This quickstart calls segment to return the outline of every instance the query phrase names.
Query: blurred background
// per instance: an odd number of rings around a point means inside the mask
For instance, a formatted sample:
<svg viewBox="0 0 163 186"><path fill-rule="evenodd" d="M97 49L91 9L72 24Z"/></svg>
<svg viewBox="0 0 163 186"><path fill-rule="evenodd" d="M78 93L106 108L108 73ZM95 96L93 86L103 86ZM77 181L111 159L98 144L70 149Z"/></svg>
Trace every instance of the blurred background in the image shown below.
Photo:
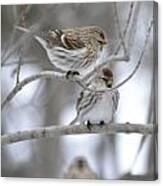
<svg viewBox="0 0 163 186"><path fill-rule="evenodd" d="M40 177L63 178L77 157L84 157L89 165L90 169L96 174L98 179L142 179L150 180L154 179L157 173L157 167L155 149L155 142L153 136L146 136L141 150L137 159L136 157L143 136L139 134L127 134L108 135L86 135L64 136L51 139L43 139L26 141L4 146L1 147L2 161L2 176L9 177ZM20 80L42 71L47 70L53 70L54 68L49 61L43 48L36 42L32 36L22 37L23 33L15 29L15 25L20 25L28 28L32 26L34 33L38 34L50 28L68 28L91 25L98 25L104 29L110 42L108 52L111 54L119 40L114 18L114 12L113 3L82 3L78 4L68 4L18 5L2 6L1 11L1 82L2 89L1 94L2 102L16 84L17 72L20 63ZM68 125L73 120L76 115L75 106L77 98L81 89L75 83L59 81L54 79L45 80L41 79L27 85L3 108L1 116L1 125L2 134L45 126L55 125ZM139 69L132 79L119 89L120 93L120 100L118 109L114 117L115 123L124 123L126 122L144 124L157 123L157 63L154 63L153 46L153 36L152 31L141 65ZM122 2L117 4L120 23L122 32L128 19L129 12L133 9L132 16L136 19L133 19L129 26L129 32L125 39L128 44L130 55L130 62L117 62L109 64L114 73L116 84L124 79L131 73L138 61L144 42L150 22L153 18L154 10L154 6L153 2Z"/></svg>

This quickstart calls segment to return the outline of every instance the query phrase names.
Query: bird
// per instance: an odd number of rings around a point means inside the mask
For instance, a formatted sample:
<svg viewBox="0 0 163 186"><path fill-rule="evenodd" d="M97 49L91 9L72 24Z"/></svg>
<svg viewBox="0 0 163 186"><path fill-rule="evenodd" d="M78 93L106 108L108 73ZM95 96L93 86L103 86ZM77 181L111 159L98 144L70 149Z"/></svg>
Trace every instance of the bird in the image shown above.
<svg viewBox="0 0 163 186"><path fill-rule="evenodd" d="M90 82L88 86L92 91L88 90L90 89L85 89L81 91L80 95L77 100L76 107L77 115L74 120L69 125L73 125L77 123L77 122L82 123L87 123L87 127L91 130L92 123L93 124L98 124L102 125L111 123L113 119L114 114L116 111L118 107L120 95L118 89L114 89L109 91L99 91L102 90L106 89L110 90L113 86L113 80L114 80L113 76L113 72L108 68L103 68L101 73L97 74Z"/></svg>
<svg viewBox="0 0 163 186"><path fill-rule="evenodd" d="M107 40L106 34L101 27L97 26L86 26L82 27L78 27L67 29L54 29L48 30L47 34L45 34L45 39L47 43L46 48L47 54L52 64L63 71L67 72L67 76L70 75L80 75L84 76L92 70L95 69L98 63L97 60L102 54L103 50L108 43L108 38Z"/></svg>
<svg viewBox="0 0 163 186"><path fill-rule="evenodd" d="M97 179L97 174L93 171L88 162L86 158L82 156L79 156L75 158L68 168L66 172L65 174L64 172L64 178L71 179Z"/></svg>

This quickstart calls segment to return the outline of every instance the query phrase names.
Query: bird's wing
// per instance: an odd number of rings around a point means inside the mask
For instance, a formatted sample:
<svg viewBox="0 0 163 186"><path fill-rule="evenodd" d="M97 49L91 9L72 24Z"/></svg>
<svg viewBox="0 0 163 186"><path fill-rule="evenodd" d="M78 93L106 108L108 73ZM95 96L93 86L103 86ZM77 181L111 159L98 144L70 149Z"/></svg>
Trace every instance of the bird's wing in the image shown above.
<svg viewBox="0 0 163 186"><path fill-rule="evenodd" d="M120 95L118 90L116 90L118 89L114 90L112 95L113 107L113 113L117 110L119 102Z"/></svg>
<svg viewBox="0 0 163 186"><path fill-rule="evenodd" d="M85 46L84 42L82 41L78 35L78 34L71 32L73 33L66 33L61 36L61 40L64 45L67 49L73 50L78 49L86 47Z"/></svg>
<svg viewBox="0 0 163 186"><path fill-rule="evenodd" d="M84 109L85 110L87 110L87 108L92 106L94 102L96 97L94 92L88 91L89 90L85 90L81 92L80 95L80 96L77 101L76 109L78 114L80 113L80 111Z"/></svg>

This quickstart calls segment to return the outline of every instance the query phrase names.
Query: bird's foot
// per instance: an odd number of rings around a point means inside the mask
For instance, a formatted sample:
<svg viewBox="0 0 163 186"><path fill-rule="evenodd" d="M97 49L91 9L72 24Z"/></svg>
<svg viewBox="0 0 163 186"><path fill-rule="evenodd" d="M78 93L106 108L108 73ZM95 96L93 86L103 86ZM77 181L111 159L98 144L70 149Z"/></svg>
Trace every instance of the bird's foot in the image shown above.
<svg viewBox="0 0 163 186"><path fill-rule="evenodd" d="M74 76L79 76L81 74L77 71L73 71L69 70L66 74L66 78L69 79L73 79Z"/></svg>
<svg viewBox="0 0 163 186"><path fill-rule="evenodd" d="M130 126L131 125L130 122L125 122L126 125ZM126 131L126 134L129 134L129 131Z"/></svg>
<svg viewBox="0 0 163 186"><path fill-rule="evenodd" d="M102 120L103 121L99 121L101 122L99 123L102 128L105 124L106 123Z"/></svg>
<svg viewBox="0 0 163 186"><path fill-rule="evenodd" d="M129 125L130 125L130 122L127 122L124 124Z"/></svg>
<svg viewBox="0 0 163 186"><path fill-rule="evenodd" d="M93 126L89 120L88 120L86 125L87 125L88 130L91 131L92 126Z"/></svg>

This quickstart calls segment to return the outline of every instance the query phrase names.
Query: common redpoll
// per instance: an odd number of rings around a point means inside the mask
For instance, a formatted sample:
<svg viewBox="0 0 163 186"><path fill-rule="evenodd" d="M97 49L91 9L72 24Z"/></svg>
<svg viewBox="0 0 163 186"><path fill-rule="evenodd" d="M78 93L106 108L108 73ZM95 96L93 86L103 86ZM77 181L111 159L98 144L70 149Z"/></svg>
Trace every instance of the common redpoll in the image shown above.
<svg viewBox="0 0 163 186"><path fill-rule="evenodd" d="M85 27L78 27L70 29L64 29L60 30L56 29L52 30L49 30L47 34L45 32L41 37L35 36L35 38L42 46L46 51L49 59L52 64L56 67L60 69L68 74L79 74L84 77L86 74L95 69L98 64L102 62L103 58L102 60L98 60L96 59L101 59L102 56L106 56L106 54L103 49L105 48L104 46L108 43L105 32L99 27L97 26L87 26ZM29 32L29 30L25 28L16 26L16 28L24 32ZM103 53L104 51L104 55L102 55Z"/></svg>
<svg viewBox="0 0 163 186"><path fill-rule="evenodd" d="M112 88L113 82L113 75L112 71L105 67L102 71L102 75L97 75L90 83L88 87L95 91L91 91L87 89L86 89L80 93L80 97L78 99L76 107L77 113L77 117L69 124L74 124L77 122L83 123L88 122L88 126L93 123L101 124L108 123L112 122L113 116L115 112L117 109L119 101L119 93L117 89L114 89L110 91L100 92L100 90L108 88L108 89Z"/></svg>
<svg viewBox="0 0 163 186"><path fill-rule="evenodd" d="M105 35L103 30L100 27L96 26L88 26L86 27L81 27L69 29L57 30L50 30L46 38L47 43L47 53L52 64L53 64L60 69L67 72L77 72L81 74L79 75L84 75L91 70L95 69L97 60L100 56L104 47L107 43L106 35Z"/></svg>
<svg viewBox="0 0 163 186"><path fill-rule="evenodd" d="M97 175L96 174L91 168L89 165L87 160L85 159L87 158L81 157L77 157L71 164L68 168L67 172L65 173L64 178L73 179L97 179Z"/></svg>

